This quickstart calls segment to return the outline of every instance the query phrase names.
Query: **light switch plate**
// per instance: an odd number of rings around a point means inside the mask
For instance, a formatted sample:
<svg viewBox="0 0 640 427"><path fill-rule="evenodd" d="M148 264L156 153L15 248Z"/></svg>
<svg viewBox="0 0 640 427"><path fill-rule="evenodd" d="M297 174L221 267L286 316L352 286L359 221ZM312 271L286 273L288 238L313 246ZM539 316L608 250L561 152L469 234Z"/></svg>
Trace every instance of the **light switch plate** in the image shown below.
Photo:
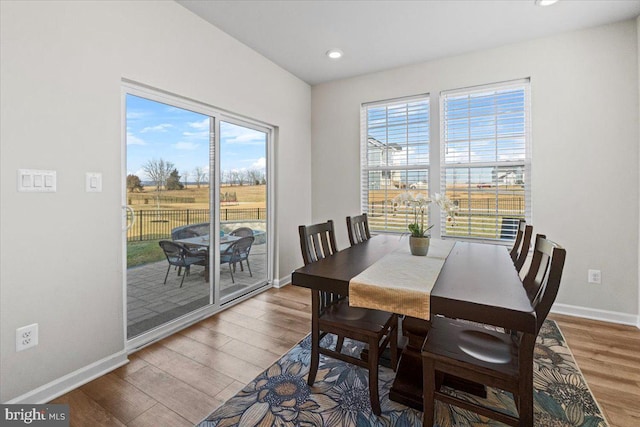
<svg viewBox="0 0 640 427"><path fill-rule="evenodd" d="M57 175L56 171L50 170L18 169L17 174L17 190L20 192L56 192L57 184Z"/></svg>
<svg viewBox="0 0 640 427"><path fill-rule="evenodd" d="M95 172L86 172L86 192L102 192L102 174Z"/></svg>

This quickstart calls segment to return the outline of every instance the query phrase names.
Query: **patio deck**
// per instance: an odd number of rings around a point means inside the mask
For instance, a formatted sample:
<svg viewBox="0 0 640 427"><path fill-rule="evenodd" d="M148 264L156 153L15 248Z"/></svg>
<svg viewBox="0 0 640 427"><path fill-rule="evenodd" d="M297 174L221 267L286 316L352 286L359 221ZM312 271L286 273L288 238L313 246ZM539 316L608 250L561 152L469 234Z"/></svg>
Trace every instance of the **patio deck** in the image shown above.
<svg viewBox="0 0 640 427"><path fill-rule="evenodd" d="M131 338L166 322L186 314L191 311L209 304L209 283L205 282L204 275L204 267L195 265L191 267L190 275L184 278L183 288L179 288L182 277L177 275L177 270L171 269L167 278L167 284L162 284L169 264L165 260L127 269L128 282L127 291L127 337ZM234 274L235 283L232 283L230 272L226 264L220 266L220 294L221 298L267 280L267 268L266 245L253 245L249 259L253 276L251 277L246 267L243 272L238 265Z"/></svg>

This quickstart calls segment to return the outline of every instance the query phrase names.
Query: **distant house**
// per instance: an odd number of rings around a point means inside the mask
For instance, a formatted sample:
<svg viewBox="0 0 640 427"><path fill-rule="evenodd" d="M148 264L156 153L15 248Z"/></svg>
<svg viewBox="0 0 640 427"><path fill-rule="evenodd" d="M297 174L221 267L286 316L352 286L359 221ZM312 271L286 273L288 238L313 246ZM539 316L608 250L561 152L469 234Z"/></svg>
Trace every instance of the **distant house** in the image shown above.
<svg viewBox="0 0 640 427"><path fill-rule="evenodd" d="M389 151L396 152L402 151L402 147L399 144L382 142L372 136L368 136L368 150L367 154L369 164L378 166L382 169L393 165L393 155ZM370 173L369 181L370 189L379 189L391 186L397 188L405 188L406 185L402 175L403 171L379 170L381 171Z"/></svg>

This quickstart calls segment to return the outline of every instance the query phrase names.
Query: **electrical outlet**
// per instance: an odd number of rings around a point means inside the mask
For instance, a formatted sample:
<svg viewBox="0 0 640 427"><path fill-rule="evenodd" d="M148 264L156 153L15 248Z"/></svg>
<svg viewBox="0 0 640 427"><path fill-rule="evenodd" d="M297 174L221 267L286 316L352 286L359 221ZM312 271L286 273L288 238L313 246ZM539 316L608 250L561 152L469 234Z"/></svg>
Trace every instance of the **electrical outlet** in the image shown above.
<svg viewBox="0 0 640 427"><path fill-rule="evenodd" d="M601 271L599 270L595 270L589 269L588 272L588 283L599 284L601 284Z"/></svg>
<svg viewBox="0 0 640 427"><path fill-rule="evenodd" d="M38 343L38 323L33 324L29 325L16 329L16 351L21 351L37 345Z"/></svg>

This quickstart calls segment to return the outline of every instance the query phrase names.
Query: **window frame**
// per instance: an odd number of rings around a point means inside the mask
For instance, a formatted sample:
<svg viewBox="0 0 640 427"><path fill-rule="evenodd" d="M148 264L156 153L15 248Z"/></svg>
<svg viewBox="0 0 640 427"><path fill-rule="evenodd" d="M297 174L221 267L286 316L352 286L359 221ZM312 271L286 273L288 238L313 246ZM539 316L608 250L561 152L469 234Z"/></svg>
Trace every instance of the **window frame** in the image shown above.
<svg viewBox="0 0 640 427"><path fill-rule="evenodd" d="M530 78L515 80L444 91L439 94L440 135L440 157L438 166L440 178L440 194L446 194L447 182L447 171L453 169L462 170L467 169L470 176L472 168L493 168L492 175L500 168L521 168L523 179L523 194L524 212L507 216L514 219L508 223L504 222L505 215L501 211L499 207L499 186L494 184L495 190L495 237L472 235L471 218L467 224L467 234L447 233L447 223L453 221L445 215L440 216L441 237L465 240L480 240L490 242L511 242L515 237L517 226L516 218L522 218L530 224L532 218L531 199L531 87ZM447 162L447 135L445 131L447 116L445 109L445 103L449 97L464 95L470 96L502 91L507 91L511 89L521 89L524 98L522 112L524 114L523 131L521 136L524 140L523 149L524 158L519 160L471 161ZM468 199L468 212L472 212L471 203L472 188L471 180L469 180ZM500 134L497 130L495 135L496 147L496 152L499 152ZM471 126L469 126L468 146L470 151L474 140L471 136ZM496 113L490 117L496 118L500 115ZM498 226L498 220L501 216L503 218Z"/></svg>
<svg viewBox="0 0 640 427"><path fill-rule="evenodd" d="M407 232L407 224L413 221L407 209L394 205L393 200L395 195L408 190L417 193L428 194L430 177L431 163L431 98L429 93L365 103L361 104L360 167L360 184L361 206L362 212L369 213L369 226L371 230L380 233L396 233ZM371 165L369 159L369 147L371 139L388 147L392 143L379 141L370 136L369 115L369 109L384 107L388 109L385 118L387 137L389 133L389 107L404 104L409 108L409 104L426 103L426 120L415 122L407 120L401 123L407 125L407 137L401 144L403 148L407 148L407 160L409 148L425 149L427 153L417 157L419 161L411 163L407 162L401 165L392 165L388 164L380 165ZM379 189L384 191L384 198L381 208L375 209L375 200L373 209L369 200L371 172L379 172L388 182ZM409 143L409 124L426 127L422 135L427 141L419 140L415 143ZM394 187L394 171L400 174L399 187ZM382 217L382 227L377 219L379 212ZM428 221L428 211L424 221ZM415 177L412 183L410 176ZM393 218L389 219L390 214ZM408 110L405 116L409 114Z"/></svg>

